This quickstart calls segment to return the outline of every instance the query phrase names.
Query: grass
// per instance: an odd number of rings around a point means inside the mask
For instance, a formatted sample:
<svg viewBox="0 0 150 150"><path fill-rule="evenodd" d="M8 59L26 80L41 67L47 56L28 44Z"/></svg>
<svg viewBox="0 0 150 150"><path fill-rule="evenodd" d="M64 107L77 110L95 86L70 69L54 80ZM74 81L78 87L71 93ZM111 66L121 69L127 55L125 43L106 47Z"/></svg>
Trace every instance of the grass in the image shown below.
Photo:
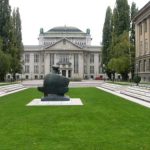
<svg viewBox="0 0 150 150"><path fill-rule="evenodd" d="M47 106L43 107L30 107L24 106L33 99L43 96L35 89L30 89L0 98L0 150L150 150L150 109L144 107L134 103L128 101L95 88L71 88L68 94L71 97L81 98L84 104L83 106L60 106L51 107Z"/></svg>

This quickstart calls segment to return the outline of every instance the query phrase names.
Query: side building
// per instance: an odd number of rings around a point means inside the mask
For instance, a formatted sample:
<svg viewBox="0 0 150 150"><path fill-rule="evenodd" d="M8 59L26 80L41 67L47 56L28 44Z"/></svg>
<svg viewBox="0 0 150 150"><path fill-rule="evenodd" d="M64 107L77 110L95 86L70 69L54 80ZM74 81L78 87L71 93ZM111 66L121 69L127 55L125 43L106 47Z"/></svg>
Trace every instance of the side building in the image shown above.
<svg viewBox="0 0 150 150"><path fill-rule="evenodd" d="M137 14L134 18L133 21L135 22L135 26L136 48L136 52L135 73L141 76L142 81L149 82L150 82L150 0Z"/></svg>
<svg viewBox="0 0 150 150"><path fill-rule="evenodd" d="M76 78L87 79L91 78L102 77L103 76L102 72L101 57L101 47L99 46L92 46L91 43L92 37L91 39L90 31L91 30L87 29L86 33L75 27L72 27L63 26L59 27L55 27L46 32L41 27L40 32L38 40L39 40L39 45L25 45L24 47L23 60L23 71L22 78L27 79L43 79L45 75L52 72L52 66L59 66L60 70L60 74L69 78L75 79Z"/></svg>

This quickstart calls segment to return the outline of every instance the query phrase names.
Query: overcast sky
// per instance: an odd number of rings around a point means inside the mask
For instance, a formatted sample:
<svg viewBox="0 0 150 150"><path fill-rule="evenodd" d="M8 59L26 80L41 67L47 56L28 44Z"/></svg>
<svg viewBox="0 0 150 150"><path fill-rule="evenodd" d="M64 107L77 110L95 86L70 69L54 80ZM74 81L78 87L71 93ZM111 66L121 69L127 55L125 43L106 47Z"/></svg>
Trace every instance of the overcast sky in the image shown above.
<svg viewBox="0 0 150 150"><path fill-rule="evenodd" d="M23 41L24 45L34 45L38 44L38 40L37 40L39 33L40 28L43 27L45 32L46 31L56 26L73 26L78 28L85 32L87 28L90 28L92 37L93 38L92 43L92 45L99 45L102 40L102 31L107 7L110 6L113 10L115 3L116 0L10 0L10 4L12 8L17 7L19 7L21 17L22 25L22 31ZM143 7L149 0L128 0L130 5L133 1L134 1L139 9Z"/></svg>

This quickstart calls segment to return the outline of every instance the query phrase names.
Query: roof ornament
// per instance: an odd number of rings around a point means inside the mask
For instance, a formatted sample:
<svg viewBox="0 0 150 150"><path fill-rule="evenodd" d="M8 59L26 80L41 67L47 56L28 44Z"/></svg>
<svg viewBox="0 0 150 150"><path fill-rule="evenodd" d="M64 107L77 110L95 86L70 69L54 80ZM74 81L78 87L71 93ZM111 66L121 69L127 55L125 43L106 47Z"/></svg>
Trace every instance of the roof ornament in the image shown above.
<svg viewBox="0 0 150 150"><path fill-rule="evenodd" d="M43 28L40 28L40 34L43 34L44 32Z"/></svg>
<svg viewBox="0 0 150 150"><path fill-rule="evenodd" d="M89 36L90 33L90 31L89 27L86 31L86 32Z"/></svg>

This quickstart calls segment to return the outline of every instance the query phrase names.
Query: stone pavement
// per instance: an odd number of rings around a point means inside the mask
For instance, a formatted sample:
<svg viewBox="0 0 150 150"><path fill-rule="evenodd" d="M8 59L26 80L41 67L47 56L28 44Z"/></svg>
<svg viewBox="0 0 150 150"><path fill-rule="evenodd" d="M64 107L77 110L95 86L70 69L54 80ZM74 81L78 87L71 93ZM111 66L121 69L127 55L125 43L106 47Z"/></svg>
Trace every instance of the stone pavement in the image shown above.
<svg viewBox="0 0 150 150"><path fill-rule="evenodd" d="M113 94L124 98L131 101L139 104L150 108L150 90L146 88L135 86L131 86L119 85L107 83L104 83L97 87L97 88Z"/></svg>
<svg viewBox="0 0 150 150"><path fill-rule="evenodd" d="M72 82L72 80L69 84L69 87L94 87L98 86L104 82L105 81L95 80L84 80L80 82ZM22 84L23 86L28 87L34 87L43 86L43 80L25 80L27 81L23 81Z"/></svg>
<svg viewBox="0 0 150 150"><path fill-rule="evenodd" d="M35 99L31 101L31 102L26 105L29 106L72 106L83 105L83 104L80 98L70 98L70 100L68 101L41 101L41 99Z"/></svg>
<svg viewBox="0 0 150 150"><path fill-rule="evenodd" d="M21 84L12 84L10 85L0 86L0 97L13 93L26 89L26 87L25 87Z"/></svg>

